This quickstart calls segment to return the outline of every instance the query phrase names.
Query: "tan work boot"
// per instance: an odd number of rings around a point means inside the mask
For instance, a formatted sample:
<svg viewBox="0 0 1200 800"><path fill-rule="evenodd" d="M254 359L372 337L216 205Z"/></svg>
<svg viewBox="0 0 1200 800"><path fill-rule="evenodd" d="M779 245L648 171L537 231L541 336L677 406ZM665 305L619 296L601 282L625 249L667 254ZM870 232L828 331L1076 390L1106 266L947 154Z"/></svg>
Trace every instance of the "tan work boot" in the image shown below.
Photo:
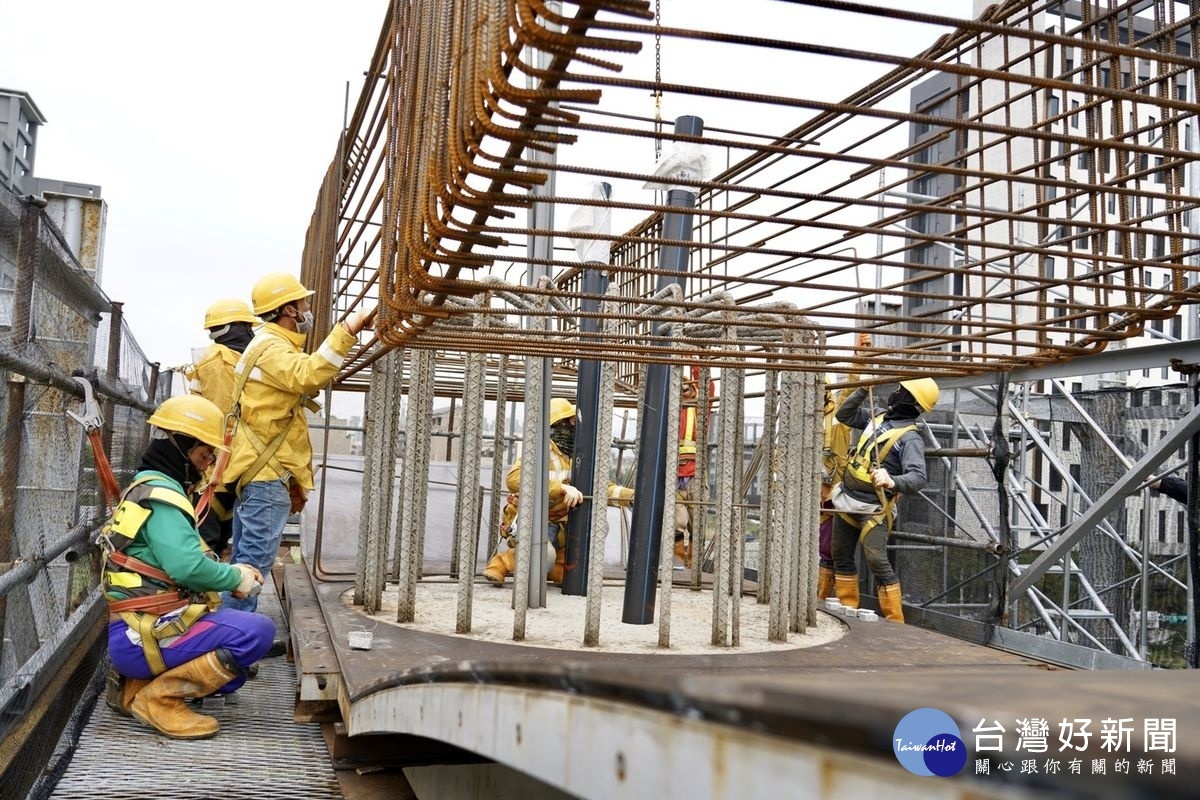
<svg viewBox="0 0 1200 800"><path fill-rule="evenodd" d="M497 553L490 560L483 572L485 579L498 586L502 586L510 573L515 571L515 551L511 548Z"/></svg>
<svg viewBox="0 0 1200 800"><path fill-rule="evenodd" d="M877 594L881 610L885 619L903 624L904 620L902 605L902 597L901 586L899 582L891 584L879 586Z"/></svg>
<svg viewBox="0 0 1200 800"><path fill-rule="evenodd" d="M674 547L674 557L687 568L691 568L691 558L690 547L687 541L683 539L675 540Z"/></svg>
<svg viewBox="0 0 1200 800"><path fill-rule="evenodd" d="M547 581L553 584L561 585L563 581L565 570L565 547L557 550L556 556L554 562L547 572Z"/></svg>
<svg viewBox="0 0 1200 800"><path fill-rule="evenodd" d="M822 565L819 568L819 572L817 592L817 601L823 601L827 598L835 596L835 578L833 568Z"/></svg>
<svg viewBox="0 0 1200 800"><path fill-rule="evenodd" d="M172 739L197 739L208 738L216 734L219 728L217 720L191 711L185 703L185 699L209 695L236 677L238 669L225 649L210 653L169 670L156 677L137 693L130 707L133 716Z"/></svg>
<svg viewBox="0 0 1200 800"><path fill-rule="evenodd" d="M855 609L859 607L859 601L858 578L857 574L835 574L834 579L836 596L843 606Z"/></svg>
<svg viewBox="0 0 1200 800"><path fill-rule="evenodd" d="M130 707L137 693L151 681L144 679L134 679L122 675L110 666L108 671L107 678L106 704L116 713L127 717L132 716Z"/></svg>

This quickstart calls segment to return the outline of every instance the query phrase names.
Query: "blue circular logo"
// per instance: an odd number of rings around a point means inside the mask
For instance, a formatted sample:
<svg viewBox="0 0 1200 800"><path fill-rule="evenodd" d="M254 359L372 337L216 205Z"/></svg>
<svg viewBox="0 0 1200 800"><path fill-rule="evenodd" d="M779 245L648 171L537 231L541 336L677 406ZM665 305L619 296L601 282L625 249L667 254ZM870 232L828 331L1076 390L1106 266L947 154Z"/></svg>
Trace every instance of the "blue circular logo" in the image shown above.
<svg viewBox="0 0 1200 800"><path fill-rule="evenodd" d="M894 753L899 763L909 772L917 775L946 777L954 775L961 771L967 760L966 746L962 740L958 726L950 716L939 710L931 708L922 708L911 712L901 719L896 727L893 738Z"/></svg>

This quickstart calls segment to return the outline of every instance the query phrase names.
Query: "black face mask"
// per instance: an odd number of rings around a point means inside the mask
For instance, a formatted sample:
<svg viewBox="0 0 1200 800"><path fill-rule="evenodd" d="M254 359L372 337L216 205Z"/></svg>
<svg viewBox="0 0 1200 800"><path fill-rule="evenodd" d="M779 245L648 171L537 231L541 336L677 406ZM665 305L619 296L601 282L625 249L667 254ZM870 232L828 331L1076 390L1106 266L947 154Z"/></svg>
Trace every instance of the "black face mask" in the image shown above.
<svg viewBox="0 0 1200 800"><path fill-rule="evenodd" d="M884 416L885 420L904 419L913 419L921 415L921 409L916 403L915 399L907 389L900 387L888 397L886 410Z"/></svg>
<svg viewBox="0 0 1200 800"><path fill-rule="evenodd" d="M575 426L557 425L551 427L550 434L550 439L564 455L571 456L573 453L575 438Z"/></svg>
<svg viewBox="0 0 1200 800"><path fill-rule="evenodd" d="M232 322L212 338L215 342L228 347L238 353L244 352L253 338L254 334L250 323L240 322Z"/></svg>
<svg viewBox="0 0 1200 800"><path fill-rule="evenodd" d="M195 438L179 433L172 433L165 438L153 440L141 458L138 469L158 471L179 482L186 491L190 491L190 487L198 482L202 476L186 455L200 443Z"/></svg>

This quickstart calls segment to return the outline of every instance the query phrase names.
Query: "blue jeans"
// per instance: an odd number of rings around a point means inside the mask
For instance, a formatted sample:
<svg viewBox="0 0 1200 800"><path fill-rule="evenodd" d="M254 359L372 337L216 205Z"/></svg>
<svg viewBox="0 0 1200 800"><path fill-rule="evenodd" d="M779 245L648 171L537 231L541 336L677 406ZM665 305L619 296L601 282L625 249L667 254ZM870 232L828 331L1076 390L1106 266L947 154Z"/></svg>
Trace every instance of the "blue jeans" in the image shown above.
<svg viewBox="0 0 1200 800"><path fill-rule="evenodd" d="M243 563L256 567L266 578L274 564L284 526L291 509L291 500L286 486L279 480L250 482L244 487L234 509L231 564ZM224 607L242 611L257 611L258 596L241 599L223 595Z"/></svg>
<svg viewBox="0 0 1200 800"><path fill-rule="evenodd" d="M245 668L261 659L271 647L275 632L274 622L265 615L221 609L204 615L191 626L188 631L160 649L165 665L170 669L203 656L220 648L228 649L237 663ZM130 641L128 634L129 628L123 620L109 622L108 639L110 660L117 672L131 678L148 679L154 677L146 660L141 645ZM234 691L244 683L246 675L240 675L220 690L227 693Z"/></svg>

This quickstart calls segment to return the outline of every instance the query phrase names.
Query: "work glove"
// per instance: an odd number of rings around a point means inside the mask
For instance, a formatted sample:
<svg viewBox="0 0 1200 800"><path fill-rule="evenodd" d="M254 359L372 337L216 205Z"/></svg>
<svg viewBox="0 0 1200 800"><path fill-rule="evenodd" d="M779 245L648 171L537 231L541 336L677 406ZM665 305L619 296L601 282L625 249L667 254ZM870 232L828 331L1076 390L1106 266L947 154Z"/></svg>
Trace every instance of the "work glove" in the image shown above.
<svg viewBox="0 0 1200 800"><path fill-rule="evenodd" d="M290 514L299 514L304 508L307 501L307 494L304 488L294 481L289 484L288 489L291 503L290 508Z"/></svg>
<svg viewBox="0 0 1200 800"><path fill-rule="evenodd" d="M241 579L236 589L230 593L234 598L241 599L257 595L264 580L259 570L250 565L238 563L232 565L240 574Z"/></svg>
<svg viewBox="0 0 1200 800"><path fill-rule="evenodd" d="M583 502L584 497L581 491L574 487L568 484L563 484L564 502L568 508L573 508Z"/></svg>
<svg viewBox="0 0 1200 800"><path fill-rule="evenodd" d="M883 489L893 489L895 486L895 482L885 468L880 467L871 472L872 481L875 487Z"/></svg>
<svg viewBox="0 0 1200 800"><path fill-rule="evenodd" d="M350 333L356 336L364 329L371 329L373 326L373 320L366 311L357 311L350 314L344 321L344 323Z"/></svg>

